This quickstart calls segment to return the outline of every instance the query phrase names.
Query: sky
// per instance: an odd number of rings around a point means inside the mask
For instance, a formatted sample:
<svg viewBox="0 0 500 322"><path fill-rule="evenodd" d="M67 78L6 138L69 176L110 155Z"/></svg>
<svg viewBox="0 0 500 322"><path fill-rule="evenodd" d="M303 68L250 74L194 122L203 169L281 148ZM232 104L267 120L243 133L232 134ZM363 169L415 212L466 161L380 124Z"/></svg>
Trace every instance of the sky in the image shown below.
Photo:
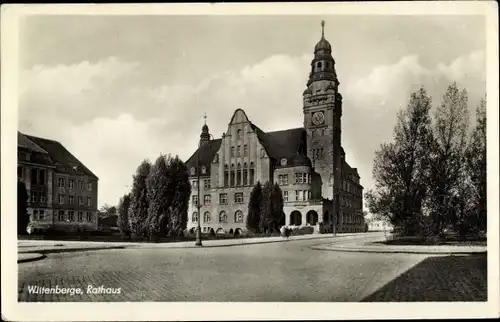
<svg viewBox="0 0 500 322"><path fill-rule="evenodd" d="M373 187L372 172L374 152L382 143L390 141L398 110L407 104L410 93L424 86L432 97L434 107L438 105L447 86L454 81L469 93L469 109L473 112L486 91L485 36L485 22L482 16L364 16L357 15L292 16L68 16L31 16L22 20L19 37L20 66L18 127L21 132L59 141L99 177L99 204L117 205L120 197L129 191L136 168L145 159L155 160L161 154L178 155L186 161L196 149L205 115L212 135L217 139L225 132L234 110L242 108L253 122L266 132L303 126L302 94L306 86L314 48L321 36L321 19L325 20L325 36L330 42L343 97L342 140L348 164L358 168L365 191Z"/></svg>

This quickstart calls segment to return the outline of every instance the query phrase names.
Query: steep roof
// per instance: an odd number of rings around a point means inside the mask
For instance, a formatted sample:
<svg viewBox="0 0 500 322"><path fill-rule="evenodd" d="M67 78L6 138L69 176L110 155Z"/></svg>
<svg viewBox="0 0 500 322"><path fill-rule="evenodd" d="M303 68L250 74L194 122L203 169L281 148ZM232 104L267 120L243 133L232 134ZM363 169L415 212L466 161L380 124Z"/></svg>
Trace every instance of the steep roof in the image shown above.
<svg viewBox="0 0 500 322"><path fill-rule="evenodd" d="M298 128L269 132L265 133L258 129L257 134L259 136L259 140L266 150L269 156L273 159L277 166L279 166L281 159L287 159L288 165L310 165L310 161L306 155L306 131L302 128Z"/></svg>
<svg viewBox="0 0 500 322"><path fill-rule="evenodd" d="M199 163L200 167L205 165L206 169L206 175L210 175L210 165L216 153L219 149L222 141L222 139L211 140L205 144L195 151L193 155L185 162L189 171L193 166L197 170L198 160L198 154L199 156Z"/></svg>
<svg viewBox="0 0 500 322"><path fill-rule="evenodd" d="M27 135L24 136L41 148L47 152L50 157L56 168L56 173L63 173L73 175L86 175L98 179L96 175L93 173L82 163L74 156L60 143L56 141L46 139Z"/></svg>

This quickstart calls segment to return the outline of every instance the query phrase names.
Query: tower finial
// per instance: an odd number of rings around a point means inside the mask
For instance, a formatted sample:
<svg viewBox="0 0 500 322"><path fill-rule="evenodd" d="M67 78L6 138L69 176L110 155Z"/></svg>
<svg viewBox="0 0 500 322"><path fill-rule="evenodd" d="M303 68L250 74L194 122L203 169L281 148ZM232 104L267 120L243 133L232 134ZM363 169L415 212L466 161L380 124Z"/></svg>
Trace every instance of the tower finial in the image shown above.
<svg viewBox="0 0 500 322"><path fill-rule="evenodd" d="M206 113L205 111L204 118L204 123L206 126L206 120L207 118Z"/></svg>
<svg viewBox="0 0 500 322"><path fill-rule="evenodd" d="M322 31L322 37L324 37L324 31L325 21L323 20L321 21Z"/></svg>

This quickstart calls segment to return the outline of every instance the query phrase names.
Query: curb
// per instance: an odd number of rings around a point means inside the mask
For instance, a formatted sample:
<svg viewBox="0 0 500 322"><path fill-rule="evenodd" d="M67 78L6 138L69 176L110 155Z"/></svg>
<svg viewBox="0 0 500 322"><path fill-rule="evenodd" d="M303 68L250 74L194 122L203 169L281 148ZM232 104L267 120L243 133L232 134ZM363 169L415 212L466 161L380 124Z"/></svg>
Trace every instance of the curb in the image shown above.
<svg viewBox="0 0 500 322"><path fill-rule="evenodd" d="M40 260L46 258L46 257L44 254L38 253L19 253L17 263L22 263L35 261ZM26 254L33 255L23 258L19 258L19 255L21 254Z"/></svg>
<svg viewBox="0 0 500 322"><path fill-rule="evenodd" d="M400 249L372 249L350 248L337 247L315 246L310 246L311 249L318 250L340 252L349 252L366 253L403 254L416 254L439 255L476 255L487 254L487 250L475 250L465 251L461 250L453 251L442 251L440 250L432 251Z"/></svg>
<svg viewBox="0 0 500 322"><path fill-rule="evenodd" d="M195 246L191 245L187 246L183 246L161 247L162 246L150 247L152 248L175 249L192 249L199 248L197 249L210 248L230 247L261 244L277 243L289 241L294 241L311 240L327 238L335 238L332 236L320 236L312 238L290 239L285 239L269 241L247 242L242 243L238 243L219 245L209 245ZM137 245L136 248L149 248L145 245Z"/></svg>
<svg viewBox="0 0 500 322"><path fill-rule="evenodd" d="M35 252L42 255L53 253L73 252L84 251L100 250L113 249L123 249L126 247L122 246L111 246L107 247L87 247L75 248L77 247L69 248L53 248L43 249L28 251L22 251L18 253L20 254L31 254Z"/></svg>

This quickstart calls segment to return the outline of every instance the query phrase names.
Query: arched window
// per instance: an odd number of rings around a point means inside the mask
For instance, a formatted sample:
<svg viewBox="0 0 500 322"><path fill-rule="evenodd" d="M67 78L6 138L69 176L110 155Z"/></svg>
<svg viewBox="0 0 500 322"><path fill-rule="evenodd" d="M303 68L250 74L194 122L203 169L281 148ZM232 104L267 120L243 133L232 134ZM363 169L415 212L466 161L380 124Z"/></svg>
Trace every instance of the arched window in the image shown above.
<svg viewBox="0 0 500 322"><path fill-rule="evenodd" d="M243 223L243 213L239 210L235 212L235 217L234 219L235 223Z"/></svg>
<svg viewBox="0 0 500 322"><path fill-rule="evenodd" d="M211 223L211 216L209 212L208 211L204 213L204 223Z"/></svg>
<svg viewBox="0 0 500 322"><path fill-rule="evenodd" d="M228 167L228 164L225 164L225 168L227 171Z"/></svg>
<svg viewBox="0 0 500 322"><path fill-rule="evenodd" d="M254 167L254 163L252 162L250 162L250 168L253 168Z"/></svg>
<svg viewBox="0 0 500 322"><path fill-rule="evenodd" d="M227 215L225 211L221 211L219 215L219 222L222 223L227 223Z"/></svg>
<svg viewBox="0 0 500 322"><path fill-rule="evenodd" d="M191 175L195 175L196 171L194 167L191 167L190 172Z"/></svg>
<svg viewBox="0 0 500 322"><path fill-rule="evenodd" d="M240 140L241 138L242 131L243 130L239 129L237 131L237 139Z"/></svg>
<svg viewBox="0 0 500 322"><path fill-rule="evenodd" d="M217 154L219 153L215 154L214 159L214 163L218 163L219 161L219 154Z"/></svg>
<svg viewBox="0 0 500 322"><path fill-rule="evenodd" d="M198 221L198 213L196 212L195 211L192 215L192 222L194 223Z"/></svg>

